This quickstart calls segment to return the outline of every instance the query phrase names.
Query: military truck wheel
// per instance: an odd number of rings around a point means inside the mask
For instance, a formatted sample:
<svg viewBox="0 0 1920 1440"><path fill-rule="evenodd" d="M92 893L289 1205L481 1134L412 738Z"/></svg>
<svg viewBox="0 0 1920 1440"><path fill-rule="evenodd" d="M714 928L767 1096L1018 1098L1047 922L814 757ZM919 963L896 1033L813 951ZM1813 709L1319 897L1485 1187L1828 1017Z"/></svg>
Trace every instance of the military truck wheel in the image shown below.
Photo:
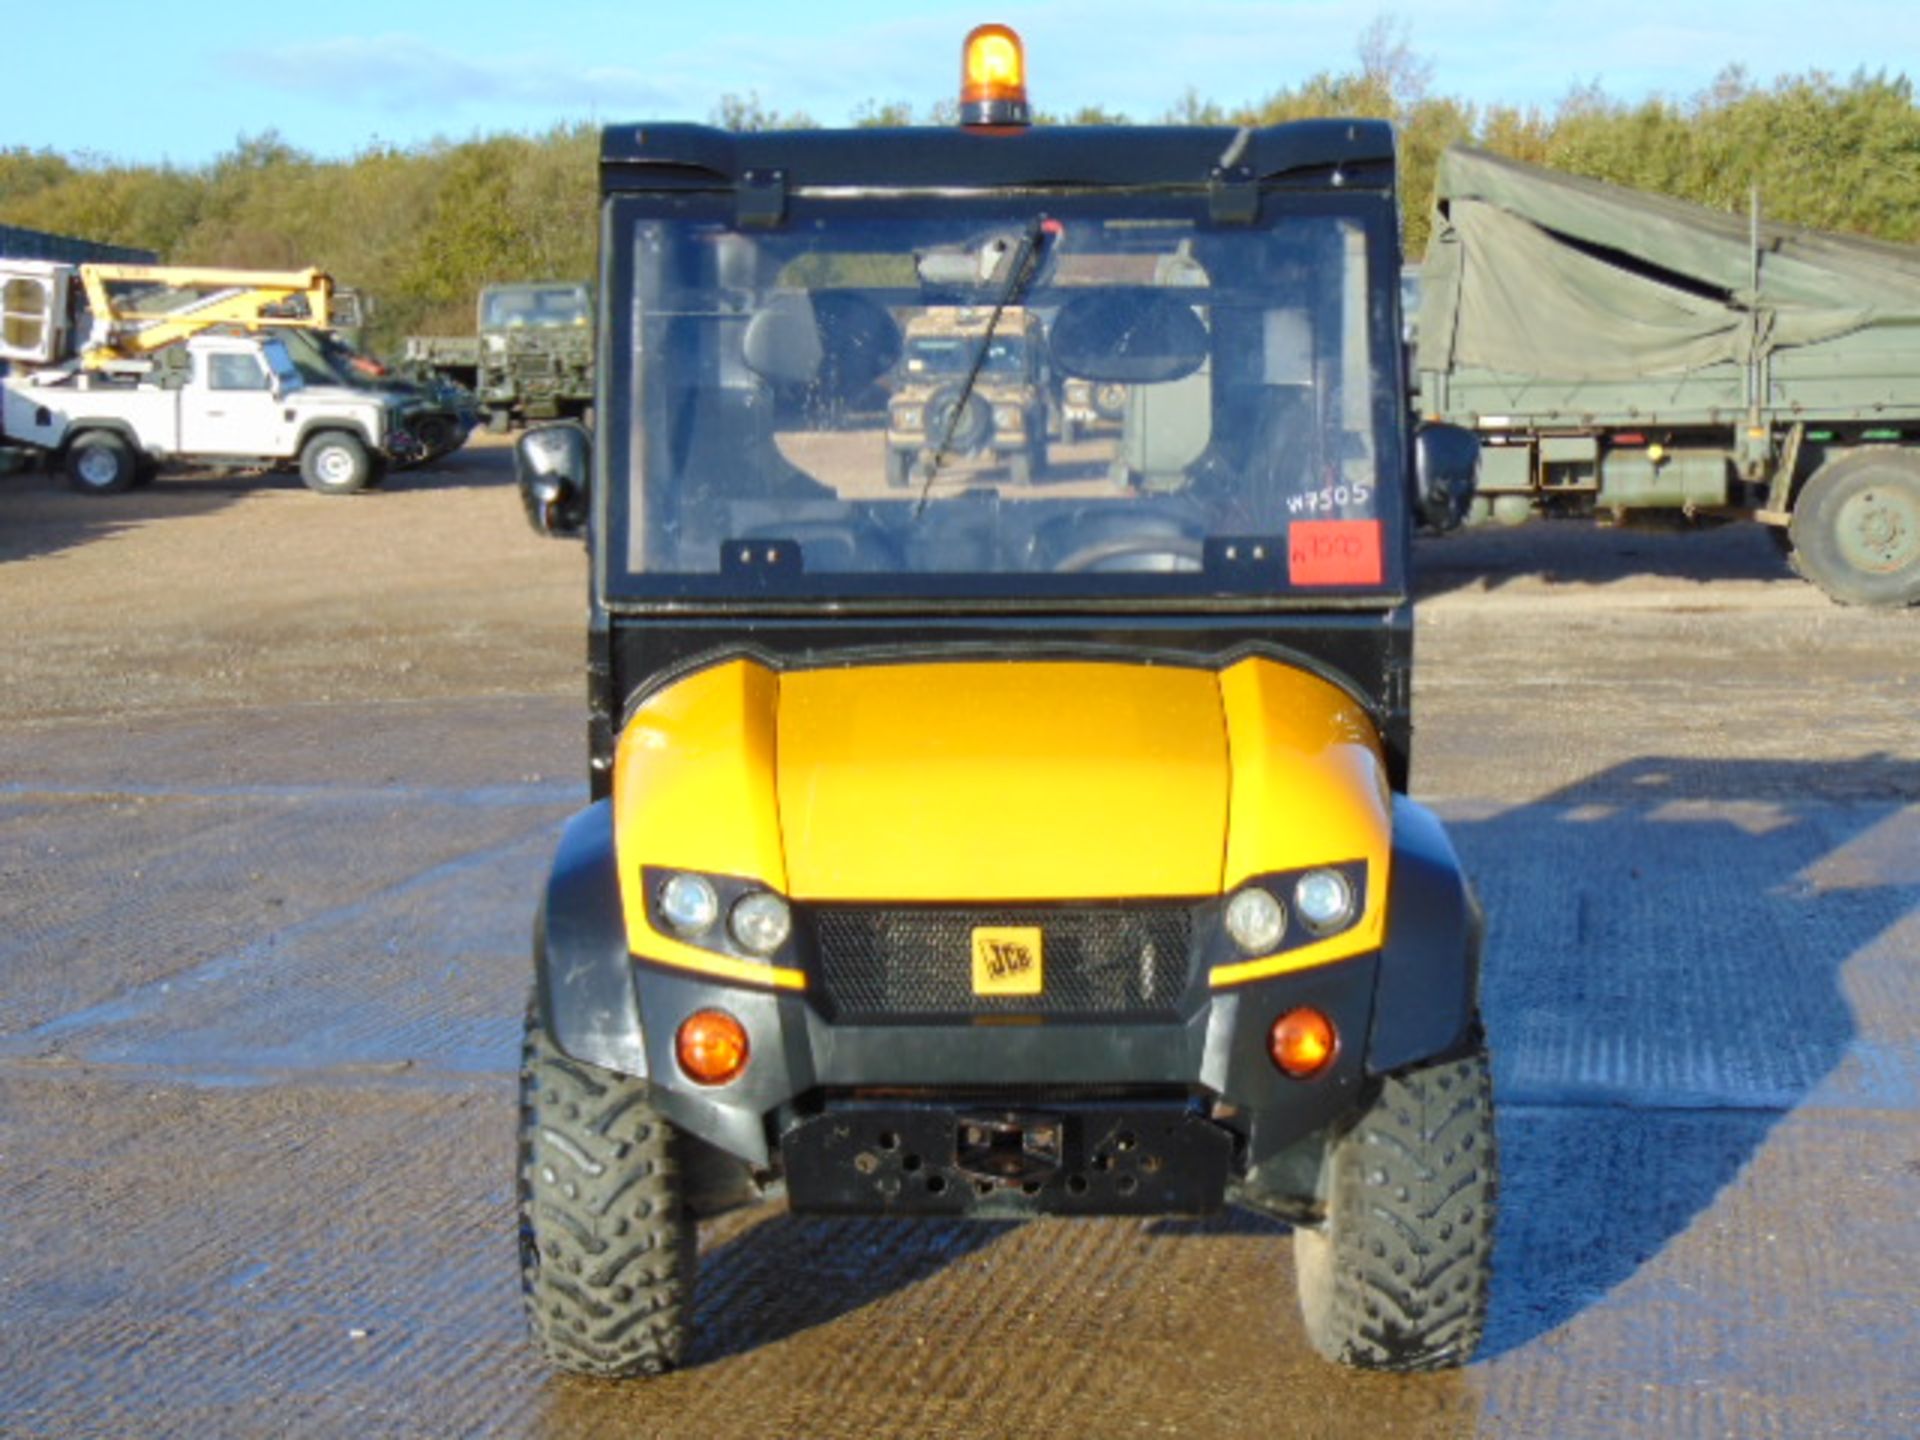
<svg viewBox="0 0 1920 1440"><path fill-rule="evenodd" d="M1478 1345L1485 1321L1491 1267L1496 1171L1491 1084L1486 1051L1480 1048L1459 1059L1417 1066L1388 1077L1358 1121L1334 1143L1328 1164L1329 1190L1323 1222L1295 1231L1295 1258L1301 1306L1309 1341L1324 1357L1359 1368L1401 1372L1437 1370L1465 1364Z"/></svg>
<svg viewBox="0 0 1920 1440"><path fill-rule="evenodd" d="M1796 568L1838 603L1899 608L1920 603L1920 456L1890 446L1852 452L1825 465L1806 483L1795 504L1789 530Z"/></svg>
<svg viewBox="0 0 1920 1440"><path fill-rule="evenodd" d="M888 488L905 489L910 483L915 455L914 451L889 448L886 453L885 467L885 480Z"/></svg>
<svg viewBox="0 0 1920 1440"><path fill-rule="evenodd" d="M375 467L368 449L358 437L345 431L329 430L312 435L304 444L300 458L300 474L308 488L322 494L349 494L365 489L373 480Z"/></svg>
<svg viewBox="0 0 1920 1440"><path fill-rule="evenodd" d="M67 446L63 459L64 470L71 488L83 493L99 495L124 492L138 483L140 457L131 444L119 433L95 430L81 434Z"/></svg>
<svg viewBox="0 0 1920 1440"><path fill-rule="evenodd" d="M656 1375L672 1368L680 1358L691 1319L697 1248L683 1187L680 1134L649 1101L645 1083L562 1055L530 1005L522 1058L518 1188L523 1298L532 1335L550 1364L570 1372L610 1378Z"/></svg>

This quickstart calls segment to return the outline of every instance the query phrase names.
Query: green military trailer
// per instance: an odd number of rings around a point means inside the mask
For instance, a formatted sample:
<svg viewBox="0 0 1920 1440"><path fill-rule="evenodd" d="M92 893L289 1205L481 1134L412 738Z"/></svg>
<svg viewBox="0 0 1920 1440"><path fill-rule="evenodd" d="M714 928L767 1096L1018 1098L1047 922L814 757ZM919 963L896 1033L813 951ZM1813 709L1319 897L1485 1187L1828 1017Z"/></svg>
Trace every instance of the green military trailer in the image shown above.
<svg viewBox="0 0 1920 1440"><path fill-rule="evenodd" d="M1418 324L1418 403L1423 414L1477 430L1484 441L1475 518L1517 522L1538 514L1614 515L1668 510L1703 519L1744 516L1772 526L1799 571L1840 603L1906 607L1920 601L1920 249L1807 230L1719 211L1454 146L1441 158Z"/></svg>

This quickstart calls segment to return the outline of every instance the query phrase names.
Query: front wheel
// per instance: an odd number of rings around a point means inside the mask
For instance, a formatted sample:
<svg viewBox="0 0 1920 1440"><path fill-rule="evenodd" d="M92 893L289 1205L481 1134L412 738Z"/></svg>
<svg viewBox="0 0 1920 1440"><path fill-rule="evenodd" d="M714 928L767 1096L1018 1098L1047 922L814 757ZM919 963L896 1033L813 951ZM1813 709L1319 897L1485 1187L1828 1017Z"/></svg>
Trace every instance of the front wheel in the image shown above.
<svg viewBox="0 0 1920 1440"><path fill-rule="evenodd" d="M1920 456L1889 446L1853 452L1824 466L1805 485L1794 506L1789 532L1795 567L1839 603L1900 608L1920 603Z"/></svg>
<svg viewBox="0 0 1920 1440"><path fill-rule="evenodd" d="M550 1364L569 1372L609 1378L656 1375L672 1368L680 1358L691 1319L697 1248L693 1224L686 1203L679 1132L651 1103L645 1082L564 1056L530 1006L522 1059L518 1186L523 1296L532 1336Z"/></svg>
<svg viewBox="0 0 1920 1440"><path fill-rule="evenodd" d="M301 477L308 488L322 494L349 494L365 489L374 478L374 464L367 447L356 435L343 431L325 431L311 437L302 448L300 460Z"/></svg>
<svg viewBox="0 0 1920 1440"><path fill-rule="evenodd" d="M1473 1356L1484 1327L1490 1281L1497 1173L1490 1071L1484 1047L1457 1059L1417 1066L1387 1077L1357 1122L1332 1145L1325 1216L1319 1225L1295 1230L1295 1260L1301 1307L1309 1340L1323 1357L1360 1368L1402 1372L1438 1370L1463 1365Z"/></svg>

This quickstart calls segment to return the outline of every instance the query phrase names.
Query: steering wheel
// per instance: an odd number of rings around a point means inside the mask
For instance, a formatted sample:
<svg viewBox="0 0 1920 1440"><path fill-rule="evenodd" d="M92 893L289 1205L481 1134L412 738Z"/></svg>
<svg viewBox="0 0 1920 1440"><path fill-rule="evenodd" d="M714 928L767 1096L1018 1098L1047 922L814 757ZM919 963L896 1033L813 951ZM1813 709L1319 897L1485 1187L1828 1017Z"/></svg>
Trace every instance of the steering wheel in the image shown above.
<svg viewBox="0 0 1920 1440"><path fill-rule="evenodd" d="M1089 543L1069 553L1052 567L1056 573L1078 573L1133 570L1142 571L1197 572L1203 568L1203 548L1200 542L1178 534L1137 533ZM1135 557L1159 557L1172 563L1157 565L1114 565L1109 562Z"/></svg>

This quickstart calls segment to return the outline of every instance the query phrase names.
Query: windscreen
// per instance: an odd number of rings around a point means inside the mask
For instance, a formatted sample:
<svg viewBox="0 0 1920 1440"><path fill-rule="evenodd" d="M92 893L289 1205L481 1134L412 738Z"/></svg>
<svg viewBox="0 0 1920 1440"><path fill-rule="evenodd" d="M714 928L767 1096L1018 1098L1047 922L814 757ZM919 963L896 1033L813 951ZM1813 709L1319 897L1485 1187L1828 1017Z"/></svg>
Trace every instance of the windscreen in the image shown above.
<svg viewBox="0 0 1920 1440"><path fill-rule="evenodd" d="M616 596L1155 596L1387 594L1398 590L1404 507L1389 267L1376 285L1367 223L1337 212L1297 216L1270 226L1218 226L1164 199L1130 213L1054 211L981 218L944 205L940 217L832 212L763 232L685 219L635 222L629 380L634 423L614 438L609 593Z"/></svg>
<svg viewBox="0 0 1920 1440"><path fill-rule="evenodd" d="M584 327L589 323L591 306L589 292L582 286L518 286L487 291L482 299L480 327L487 330L525 328L559 328Z"/></svg>
<svg viewBox="0 0 1920 1440"><path fill-rule="evenodd" d="M305 382L301 372L288 353L282 341L276 338L264 341L261 346L261 354L269 368L279 380L284 391L290 391L303 388Z"/></svg>

